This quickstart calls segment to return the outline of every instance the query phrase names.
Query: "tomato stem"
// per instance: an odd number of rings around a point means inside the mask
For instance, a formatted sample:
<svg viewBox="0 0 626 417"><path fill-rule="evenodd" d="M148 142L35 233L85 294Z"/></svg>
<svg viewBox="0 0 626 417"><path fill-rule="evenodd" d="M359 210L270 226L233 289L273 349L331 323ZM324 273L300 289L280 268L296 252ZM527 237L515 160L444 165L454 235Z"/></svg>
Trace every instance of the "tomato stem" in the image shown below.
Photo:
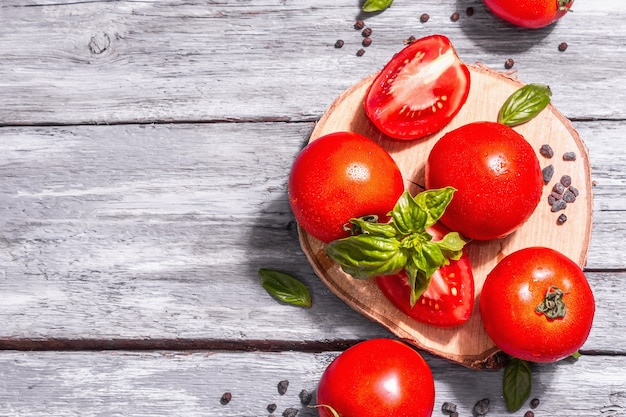
<svg viewBox="0 0 626 417"><path fill-rule="evenodd" d="M570 4L571 4L571 0L559 0L557 1L558 5L558 10L561 11L571 11Z"/></svg>
<svg viewBox="0 0 626 417"><path fill-rule="evenodd" d="M547 291L545 296L541 303L536 307L535 311L541 314L543 314L547 317L552 320L559 318L563 318L566 313L566 307L565 303L562 299L564 294L562 290L554 286L550 286Z"/></svg>

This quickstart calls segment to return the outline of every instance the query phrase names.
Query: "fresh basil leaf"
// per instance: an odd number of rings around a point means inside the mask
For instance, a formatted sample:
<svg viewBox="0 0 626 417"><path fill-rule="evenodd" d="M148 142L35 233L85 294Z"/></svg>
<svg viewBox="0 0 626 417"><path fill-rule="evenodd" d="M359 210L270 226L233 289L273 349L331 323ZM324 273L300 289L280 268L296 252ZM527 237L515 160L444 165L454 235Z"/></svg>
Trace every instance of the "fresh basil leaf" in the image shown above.
<svg viewBox="0 0 626 417"><path fill-rule="evenodd" d="M260 268L258 274L262 287L271 295L280 301L290 304L307 308L311 307L312 303L311 297L308 289L301 281L289 274L276 270L265 268Z"/></svg>
<svg viewBox="0 0 626 417"><path fill-rule="evenodd" d="M452 187L444 187L446 188L427 190L416 195L414 199L416 203L427 215L427 219L424 226L429 227L433 225L438 221L445 211L451 200L456 189Z"/></svg>
<svg viewBox="0 0 626 417"><path fill-rule="evenodd" d="M511 96L509 96L501 108L498 117L498 122L506 125L510 127L525 123L533 118L543 110L550 102L550 98L552 94L550 89L547 85L539 84L527 84L514 92Z"/></svg>
<svg viewBox="0 0 626 417"><path fill-rule="evenodd" d="M398 230L397 230L392 223L375 223L364 218L354 218L349 221L359 233L365 233L377 236L388 237L394 237L398 234Z"/></svg>
<svg viewBox="0 0 626 417"><path fill-rule="evenodd" d="M410 306L413 307L419 298L427 288L431 281L431 276L426 276L426 274L418 269L409 262L409 263L405 269L410 287L411 287L410 296Z"/></svg>
<svg viewBox="0 0 626 417"><path fill-rule="evenodd" d="M435 242L424 242L419 248L419 249L414 252L413 259L416 265L425 275L429 277L437 271L446 261L446 259Z"/></svg>
<svg viewBox="0 0 626 417"><path fill-rule="evenodd" d="M358 279L366 279L375 276L387 275L400 272L406 264L407 260L407 255L397 239L363 234L329 242L326 252L329 257L339 263L343 270L347 273Z"/></svg>
<svg viewBox="0 0 626 417"><path fill-rule="evenodd" d="M405 191L400 197L390 214L390 215L395 226L399 232L405 235L418 231L424 231L428 216L427 212L422 209L408 191Z"/></svg>
<svg viewBox="0 0 626 417"><path fill-rule="evenodd" d="M393 2L393 0L366 0L361 9L365 12L371 12L380 11L390 7Z"/></svg>
<svg viewBox="0 0 626 417"><path fill-rule="evenodd" d="M511 357L504 371L503 382L503 393L508 411L513 412L519 410L530 395L532 383L532 373L529 362Z"/></svg>

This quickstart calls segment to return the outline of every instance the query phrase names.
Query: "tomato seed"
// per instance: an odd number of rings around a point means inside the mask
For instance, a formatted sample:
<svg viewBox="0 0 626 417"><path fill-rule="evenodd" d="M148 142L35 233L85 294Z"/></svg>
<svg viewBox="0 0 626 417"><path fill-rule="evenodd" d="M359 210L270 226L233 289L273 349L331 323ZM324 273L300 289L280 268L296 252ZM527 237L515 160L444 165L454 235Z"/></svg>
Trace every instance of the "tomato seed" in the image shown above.
<svg viewBox="0 0 626 417"><path fill-rule="evenodd" d="M512 58L507 58L504 65L505 69L510 69L514 66L515 62Z"/></svg>
<svg viewBox="0 0 626 417"><path fill-rule="evenodd" d="M458 12L454 12L451 16L451 18L450 16L451 21L455 22L459 20L460 16Z"/></svg>
<svg viewBox="0 0 626 417"><path fill-rule="evenodd" d="M371 28L367 27L362 31L362 36L366 38L370 36L371 36L372 32L373 32Z"/></svg>
<svg viewBox="0 0 626 417"><path fill-rule="evenodd" d="M557 225L560 225L564 224L567 220L567 216L564 214L560 214L558 218L557 219ZM532 407L532 402L531 405Z"/></svg>
<svg viewBox="0 0 626 417"><path fill-rule="evenodd" d="M542 175L544 183L544 184L548 184L551 180L553 176L554 172L554 167L553 165L549 165L542 169Z"/></svg>
<svg viewBox="0 0 626 417"><path fill-rule="evenodd" d="M558 47L558 50L562 52L566 50L568 48L568 44L565 42L561 42Z"/></svg>
<svg viewBox="0 0 626 417"><path fill-rule="evenodd" d="M278 392L280 395L284 395L287 391L289 385L289 381L287 380L283 380L279 382L277 386Z"/></svg>
<svg viewBox="0 0 626 417"><path fill-rule="evenodd" d="M365 54L365 50L361 48L361 49L358 50L356 54L358 57L359 55L359 57L364 55Z"/></svg>
<svg viewBox="0 0 626 417"><path fill-rule="evenodd" d="M285 409L282 414L283 417L295 417L299 412L299 410L295 408L290 407L290 408Z"/></svg>
<svg viewBox="0 0 626 417"><path fill-rule="evenodd" d="M467 16L472 16L474 13L474 8L472 7L467 7L466 12Z"/></svg>
<svg viewBox="0 0 626 417"><path fill-rule="evenodd" d="M484 415L488 413L490 406L490 400L487 398L485 398L480 400L474 405L473 410L475 414L480 415Z"/></svg>
<svg viewBox="0 0 626 417"><path fill-rule="evenodd" d="M571 185L572 181L571 177L568 175L563 175L560 180L560 182L563 186L568 187Z"/></svg>
<svg viewBox="0 0 626 417"><path fill-rule="evenodd" d="M372 41L370 37L367 37L363 39L362 44L365 47L367 47L371 45Z"/></svg>
<svg viewBox="0 0 626 417"><path fill-rule="evenodd" d="M357 20L354 25L354 27L356 30L360 30L364 28L365 26L365 22L362 20Z"/></svg>
<svg viewBox="0 0 626 417"><path fill-rule="evenodd" d="M232 394L229 392L224 392L220 399L220 403L223 405L227 405L231 400L232 398Z"/></svg>
<svg viewBox="0 0 626 417"><path fill-rule="evenodd" d="M340 39L338 40L337 40L334 46L336 47L334 48L342 48L344 45L344 41Z"/></svg>
<svg viewBox="0 0 626 417"><path fill-rule="evenodd" d="M429 19L430 16L427 13L423 13L420 17L420 22L422 23L426 23Z"/></svg>
<svg viewBox="0 0 626 417"><path fill-rule="evenodd" d="M540 400L537 398L533 398L530 402L530 404L531 408L535 408L540 404ZM562 216L564 216L563 214Z"/></svg>
<svg viewBox="0 0 626 417"><path fill-rule="evenodd" d="M299 393L299 397L303 405L309 405L312 400L312 394L306 390L304 389Z"/></svg>
<svg viewBox="0 0 626 417"><path fill-rule="evenodd" d="M563 160L566 161L575 161L576 159L576 153L574 152L565 152L563 155Z"/></svg>
<svg viewBox="0 0 626 417"><path fill-rule="evenodd" d="M554 152L552 148L549 144L545 144L541 146L539 150L540 154L546 158L551 158L554 156Z"/></svg>
<svg viewBox="0 0 626 417"><path fill-rule="evenodd" d="M442 412L447 413L449 413L456 412L457 406L455 403L449 402L444 402L442 405Z"/></svg>

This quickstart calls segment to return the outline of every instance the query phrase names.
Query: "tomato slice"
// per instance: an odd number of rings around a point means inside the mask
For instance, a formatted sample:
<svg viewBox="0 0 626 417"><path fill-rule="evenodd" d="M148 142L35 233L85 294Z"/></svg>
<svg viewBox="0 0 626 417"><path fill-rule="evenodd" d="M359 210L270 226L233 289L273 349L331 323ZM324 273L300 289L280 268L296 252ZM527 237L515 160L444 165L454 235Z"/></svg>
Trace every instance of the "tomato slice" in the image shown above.
<svg viewBox="0 0 626 417"><path fill-rule="evenodd" d="M444 128L458 112L465 102L469 93L470 85L470 73L465 64L460 60L449 39L441 35L432 35L420 39L408 45L391 59L377 76L367 92L364 103L365 111L368 117L381 132L393 138L405 140L417 139L436 132Z"/></svg>
<svg viewBox="0 0 626 417"><path fill-rule="evenodd" d="M474 281L469 257L465 252L460 259L440 268L432 277L431 283L412 308L410 304L410 293L411 289L404 271L398 274L376 277L376 282L381 291L393 305L405 314L420 322L442 327L450 327L462 324L469 319L474 305ZM441 226L437 225L437 229L431 227L429 231L435 240L440 239L443 235Z"/></svg>

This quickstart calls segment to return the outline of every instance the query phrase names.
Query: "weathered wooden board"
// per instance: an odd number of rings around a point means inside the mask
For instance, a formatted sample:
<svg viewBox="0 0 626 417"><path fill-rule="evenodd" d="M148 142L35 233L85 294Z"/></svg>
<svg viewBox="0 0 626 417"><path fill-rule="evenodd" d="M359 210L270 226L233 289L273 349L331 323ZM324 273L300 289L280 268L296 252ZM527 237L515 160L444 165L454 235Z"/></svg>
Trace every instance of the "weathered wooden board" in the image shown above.
<svg viewBox="0 0 626 417"><path fill-rule="evenodd" d="M314 417L318 414L302 404L298 395L303 389L314 393L321 374L338 352L307 353L295 352L270 353L254 352L248 353L203 351L195 352L160 351L154 352L8 352L0 355L0 415L7 417L79 416L83 417L110 416L195 416L252 417L268 415L267 405L276 404L274 415L280 416L287 407L300 409L298 416ZM576 362L565 362L534 367L531 398L540 398L540 404L534 411L537 416L603 417L623 415L626 410L626 374L621 370L622 358L583 356ZM507 412L501 395L502 371L473 371L430 356L425 356L434 373L436 394L434 416L440 415L443 402L455 402L460 416L469 416L476 401L488 397L491 402L489 415L519 417L530 409L528 402L516 413ZM287 392L282 396L278 394L277 383L283 380L289 380ZM230 392L233 398L226 406L219 403L224 392Z"/></svg>
<svg viewBox="0 0 626 417"><path fill-rule="evenodd" d="M625 61L626 27L623 22L626 5L623 1L579 1L566 21L541 30L527 31L507 25L490 14L480 0L399 2L383 13L366 17L373 30L373 42L362 57L355 56L363 37L351 27L358 16L357 2L318 1L314 4L276 0L250 0L234 2L178 1L51 1L4 0L0 6L0 76L2 88L0 124L51 124L221 120L315 120L336 96L371 72L381 68L411 35L419 37L439 32L450 37L464 62L480 62L503 71L506 58L514 58L521 81L546 83L553 87L555 104L568 118L626 118L626 91L618 86L626 85ZM425 12L431 16L427 23L421 24L418 17ZM560 42L567 42L570 48L561 53L557 49ZM332 47L338 38L346 41L342 49ZM460 12L460 21L451 22L450 14ZM475 13L470 17L465 14L465 9L473 6Z"/></svg>

